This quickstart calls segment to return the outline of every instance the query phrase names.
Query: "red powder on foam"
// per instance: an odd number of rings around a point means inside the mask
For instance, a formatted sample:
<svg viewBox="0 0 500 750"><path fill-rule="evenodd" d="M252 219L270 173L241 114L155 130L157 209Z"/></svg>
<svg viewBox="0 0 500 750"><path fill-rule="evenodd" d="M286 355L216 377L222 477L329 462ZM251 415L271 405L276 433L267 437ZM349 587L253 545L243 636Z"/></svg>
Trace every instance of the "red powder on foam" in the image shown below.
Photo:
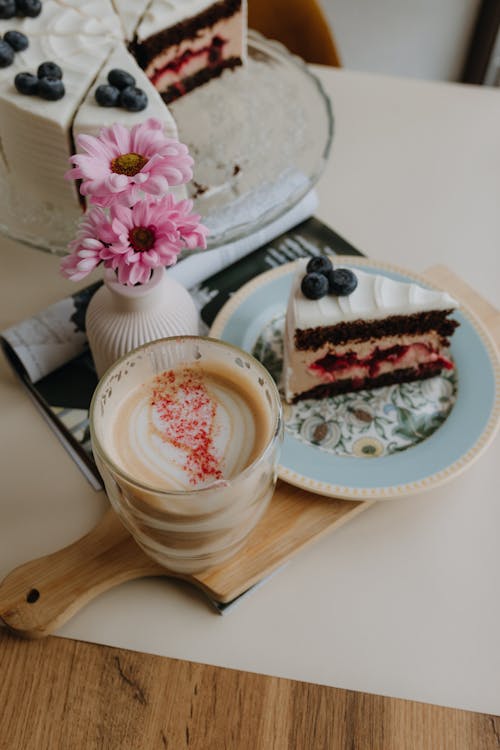
<svg viewBox="0 0 500 750"><path fill-rule="evenodd" d="M215 434L215 418L217 406L207 390L202 373L192 369L186 368L179 371L166 371L155 378L152 392L151 405L165 428L162 434L163 439L186 454L184 469L188 475L190 483L194 485L211 480L223 479L223 475L220 466L220 459L217 455L214 442Z"/></svg>

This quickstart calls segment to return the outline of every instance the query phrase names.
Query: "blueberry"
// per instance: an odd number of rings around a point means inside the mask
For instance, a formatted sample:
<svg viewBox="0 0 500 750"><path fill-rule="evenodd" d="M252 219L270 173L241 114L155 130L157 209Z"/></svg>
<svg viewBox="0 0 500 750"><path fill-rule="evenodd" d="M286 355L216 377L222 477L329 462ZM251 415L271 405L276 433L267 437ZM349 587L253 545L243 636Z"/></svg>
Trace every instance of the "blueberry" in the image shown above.
<svg viewBox="0 0 500 750"><path fill-rule="evenodd" d="M119 89L114 86L108 85L99 85L95 92L95 98L98 104L103 107L110 107L119 106L120 94Z"/></svg>
<svg viewBox="0 0 500 750"><path fill-rule="evenodd" d="M345 296L351 294L356 288L358 284L357 278L351 270L346 268L334 269L330 274L328 274L329 289L330 293L340 296Z"/></svg>
<svg viewBox="0 0 500 750"><path fill-rule="evenodd" d="M38 78L42 79L45 78L58 79L62 79L63 75L63 72L59 65L55 63L50 61L46 61L39 65L37 72Z"/></svg>
<svg viewBox="0 0 500 750"><path fill-rule="evenodd" d="M12 64L14 57L14 50L7 42L0 38L0 68L5 68Z"/></svg>
<svg viewBox="0 0 500 750"><path fill-rule="evenodd" d="M63 82L58 78L48 77L39 78L38 89L38 93L40 97L47 100L54 101L61 99L65 94L65 88Z"/></svg>
<svg viewBox="0 0 500 750"><path fill-rule="evenodd" d="M16 4L15 0L0 0L0 19L8 19L13 18L16 14Z"/></svg>
<svg viewBox="0 0 500 750"><path fill-rule="evenodd" d="M26 16L29 17L35 17L39 16L42 10L42 5L41 0L16 0L16 5L17 15L22 17Z"/></svg>
<svg viewBox="0 0 500 750"><path fill-rule="evenodd" d="M14 50L16 52L22 51L28 48L29 44L28 37L24 34L16 30L12 30L5 33L4 39Z"/></svg>
<svg viewBox="0 0 500 750"><path fill-rule="evenodd" d="M326 256L317 256L312 258L311 258L307 264L306 269L307 273L321 273L325 275L333 269L332 263L330 259Z"/></svg>
<svg viewBox="0 0 500 750"><path fill-rule="evenodd" d="M107 78L109 83L109 84L121 90L127 87L135 87L136 81L134 77L126 71L119 69L113 69L109 71Z"/></svg>
<svg viewBox="0 0 500 750"><path fill-rule="evenodd" d="M305 297L314 300L319 299L327 294L329 289L328 281L325 275L314 272L306 274L303 278L301 284L301 290Z"/></svg>
<svg viewBox="0 0 500 750"><path fill-rule="evenodd" d="M147 95L140 89L132 86L128 86L121 91L120 100L120 105L127 110L132 111L142 111L147 107L148 101Z"/></svg>
<svg viewBox="0 0 500 750"><path fill-rule="evenodd" d="M39 80L34 74L27 72L21 72L16 75L14 80L14 84L17 90L21 93L25 95L34 95L38 93L38 88Z"/></svg>

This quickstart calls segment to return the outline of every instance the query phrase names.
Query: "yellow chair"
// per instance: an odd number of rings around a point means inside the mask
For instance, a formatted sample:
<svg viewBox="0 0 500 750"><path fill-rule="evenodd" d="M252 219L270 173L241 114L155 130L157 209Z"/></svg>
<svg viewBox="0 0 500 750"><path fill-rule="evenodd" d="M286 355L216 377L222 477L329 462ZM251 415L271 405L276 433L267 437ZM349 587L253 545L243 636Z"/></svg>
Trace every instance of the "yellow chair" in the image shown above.
<svg viewBox="0 0 500 750"><path fill-rule="evenodd" d="M292 52L300 56L307 62L341 67L340 56L330 27L318 0L248 0L248 9L249 27L258 31L268 38L280 41Z"/></svg>

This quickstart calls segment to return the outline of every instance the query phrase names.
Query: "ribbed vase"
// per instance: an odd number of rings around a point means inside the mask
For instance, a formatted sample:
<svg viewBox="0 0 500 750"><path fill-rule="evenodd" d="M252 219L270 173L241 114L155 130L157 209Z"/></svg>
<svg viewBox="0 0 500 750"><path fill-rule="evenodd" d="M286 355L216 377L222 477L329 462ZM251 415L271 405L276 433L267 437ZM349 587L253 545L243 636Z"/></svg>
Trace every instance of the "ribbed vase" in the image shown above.
<svg viewBox="0 0 500 750"><path fill-rule="evenodd" d="M169 276L164 268L155 269L149 282L143 285L133 286L125 286L119 283L113 270L107 269L104 274L104 284L94 295L89 304L86 315L86 330L89 344L98 376L101 377L111 364L128 352L145 343L161 338L178 335L197 335L199 331L199 316L191 296L181 284Z"/></svg>

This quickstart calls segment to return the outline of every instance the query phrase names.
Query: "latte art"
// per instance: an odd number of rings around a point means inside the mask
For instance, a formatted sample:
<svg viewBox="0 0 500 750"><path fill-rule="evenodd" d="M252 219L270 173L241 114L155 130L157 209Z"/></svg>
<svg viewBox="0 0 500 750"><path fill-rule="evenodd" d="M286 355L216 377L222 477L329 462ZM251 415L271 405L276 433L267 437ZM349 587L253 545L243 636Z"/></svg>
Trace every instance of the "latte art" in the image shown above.
<svg viewBox="0 0 500 750"><path fill-rule="evenodd" d="M163 372L150 381L137 386L120 406L112 427L112 444L116 453L115 460L126 472L147 485L174 490L202 487L218 480L226 480L238 474L261 453L269 439L270 423L257 386L244 376L227 378L224 374L204 364L203 368L193 365Z"/></svg>
<svg viewBox="0 0 500 750"><path fill-rule="evenodd" d="M96 387L90 410L90 424L93 452L111 504L137 543L146 554L169 570L183 574L194 573L222 563L239 552L267 509L275 488L282 431L282 411L279 393L269 373L248 354L224 342L204 337L180 336L154 341L126 355L107 372Z"/></svg>

